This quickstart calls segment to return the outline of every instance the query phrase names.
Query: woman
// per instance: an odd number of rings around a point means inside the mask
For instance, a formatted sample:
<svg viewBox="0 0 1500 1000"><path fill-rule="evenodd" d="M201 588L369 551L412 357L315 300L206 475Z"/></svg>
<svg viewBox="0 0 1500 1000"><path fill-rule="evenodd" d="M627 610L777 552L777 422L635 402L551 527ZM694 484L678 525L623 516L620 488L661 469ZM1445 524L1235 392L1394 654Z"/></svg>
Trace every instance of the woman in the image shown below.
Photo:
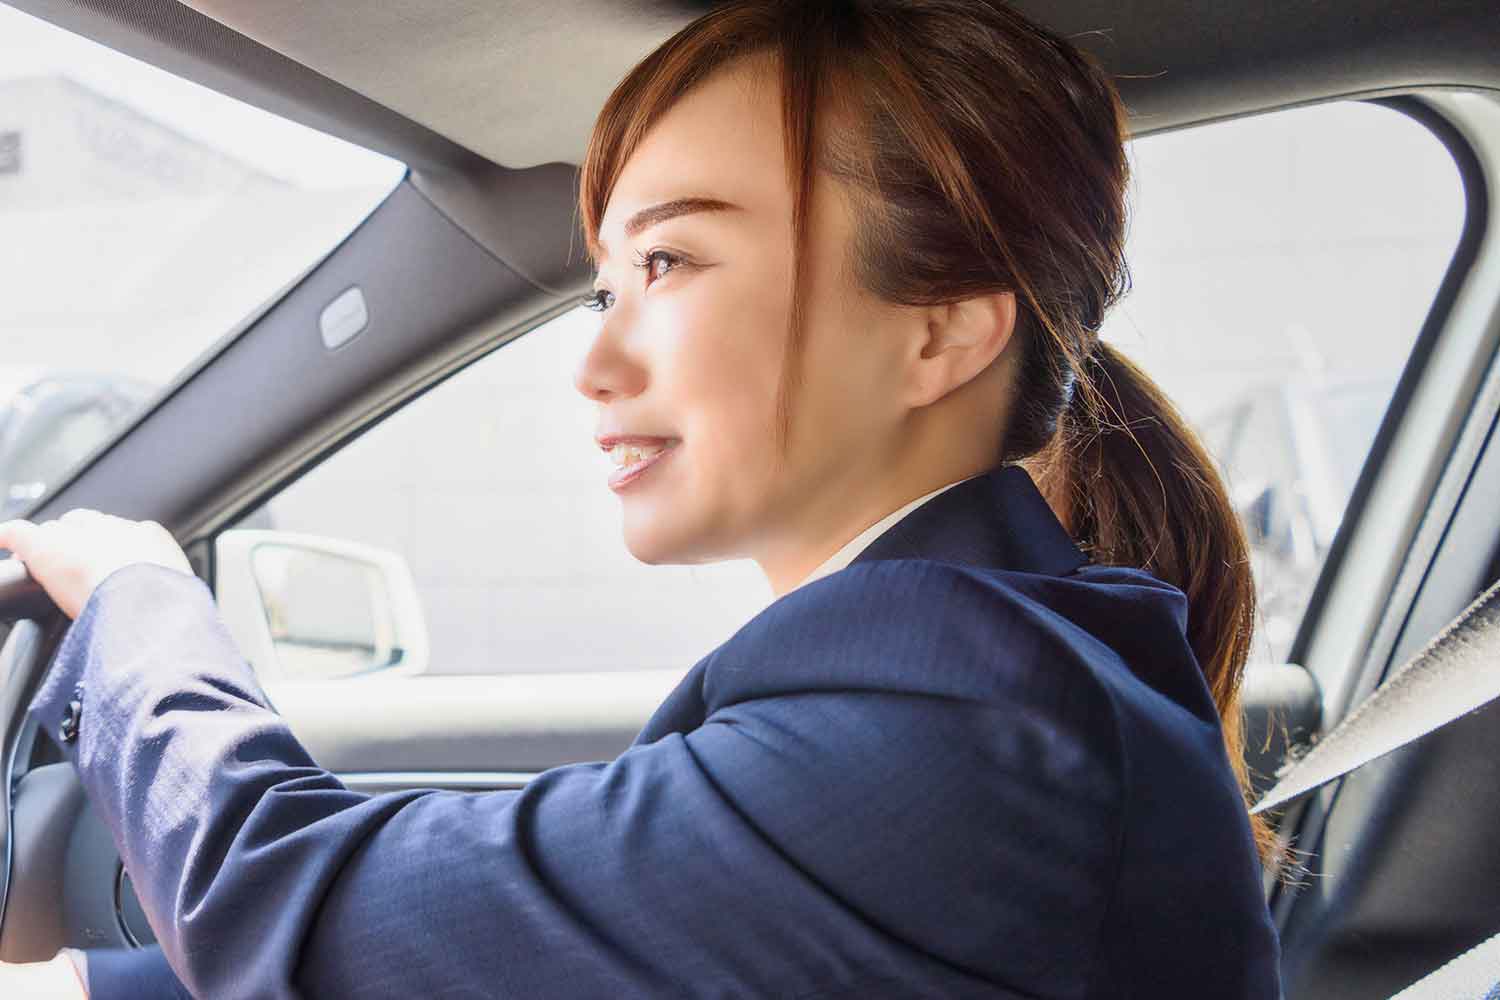
<svg viewBox="0 0 1500 1000"><path fill-rule="evenodd" d="M598 407L600 442L631 467L615 477L629 551L649 564L755 558L778 599L693 669L619 760L550 770L519 792L356 795L314 764L268 706L180 551L161 528L77 511L50 525L0 525L0 535L75 621L33 709L46 726L72 712L64 747L114 836L173 972L198 996L1277 997L1277 940L1262 899L1256 845L1270 842L1246 814L1238 694L1253 607L1244 541L1210 461L1150 380L1097 338L1103 314L1125 285L1123 112L1108 77L1069 44L991 2L871 0L833 3L733 2L663 43L620 84L600 114L582 171L581 211L602 322L574 382ZM173 983L160 953L95 953L86 978L96 999ZM21 970L78 994L63 960Z"/></svg>

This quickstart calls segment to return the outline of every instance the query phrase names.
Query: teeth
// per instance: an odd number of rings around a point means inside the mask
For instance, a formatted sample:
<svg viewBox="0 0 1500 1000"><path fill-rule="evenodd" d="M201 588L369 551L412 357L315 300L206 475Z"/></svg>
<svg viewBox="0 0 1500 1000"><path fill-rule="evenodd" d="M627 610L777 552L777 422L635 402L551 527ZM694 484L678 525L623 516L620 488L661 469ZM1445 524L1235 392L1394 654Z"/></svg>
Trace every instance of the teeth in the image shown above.
<svg viewBox="0 0 1500 1000"><path fill-rule="evenodd" d="M664 445L634 445L618 444L610 450L609 455L612 460L617 466L622 467L636 464L664 450Z"/></svg>

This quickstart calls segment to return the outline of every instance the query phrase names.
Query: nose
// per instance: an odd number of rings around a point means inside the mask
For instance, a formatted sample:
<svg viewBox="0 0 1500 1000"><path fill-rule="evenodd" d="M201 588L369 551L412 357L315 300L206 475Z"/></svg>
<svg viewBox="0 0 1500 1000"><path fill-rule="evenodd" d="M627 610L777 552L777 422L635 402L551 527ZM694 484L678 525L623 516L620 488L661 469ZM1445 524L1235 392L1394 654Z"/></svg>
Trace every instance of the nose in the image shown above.
<svg viewBox="0 0 1500 1000"><path fill-rule="evenodd" d="M627 351L620 335L620 324L611 317L602 323L573 374L573 382L576 390L591 401L604 402L617 398L637 395L646 385L645 367Z"/></svg>

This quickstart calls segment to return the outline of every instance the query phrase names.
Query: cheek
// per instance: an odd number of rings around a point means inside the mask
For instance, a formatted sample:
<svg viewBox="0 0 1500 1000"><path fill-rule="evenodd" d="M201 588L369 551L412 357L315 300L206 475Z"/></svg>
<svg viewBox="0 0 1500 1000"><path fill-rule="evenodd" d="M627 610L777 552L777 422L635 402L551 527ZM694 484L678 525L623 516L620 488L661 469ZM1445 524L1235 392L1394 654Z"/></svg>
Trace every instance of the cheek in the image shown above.
<svg viewBox="0 0 1500 1000"><path fill-rule="evenodd" d="M663 335L659 384L670 419L693 451L703 473L731 468L740 483L758 467L757 456L769 456L774 443L775 405L786 333L784 307L724 281L712 288L705 285L663 304L659 323L651 325Z"/></svg>

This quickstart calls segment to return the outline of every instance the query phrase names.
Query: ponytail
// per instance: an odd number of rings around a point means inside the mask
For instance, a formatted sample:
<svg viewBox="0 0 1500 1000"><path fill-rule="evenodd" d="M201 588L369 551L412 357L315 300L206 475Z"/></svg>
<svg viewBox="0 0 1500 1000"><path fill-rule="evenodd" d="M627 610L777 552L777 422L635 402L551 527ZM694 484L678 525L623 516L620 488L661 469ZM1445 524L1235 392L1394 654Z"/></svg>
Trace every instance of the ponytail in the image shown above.
<svg viewBox="0 0 1500 1000"><path fill-rule="evenodd" d="M1085 553L1096 563L1142 568L1186 593L1189 609L1187 635L1216 705L1230 762L1250 804L1240 690L1250 645L1256 602L1246 536L1213 460L1171 401L1143 370L1118 350L1101 340L1081 366L1081 378L1059 418L1051 441L1024 463L1044 496ZM1274 857L1275 835L1264 817L1251 815L1251 828L1263 860Z"/></svg>

